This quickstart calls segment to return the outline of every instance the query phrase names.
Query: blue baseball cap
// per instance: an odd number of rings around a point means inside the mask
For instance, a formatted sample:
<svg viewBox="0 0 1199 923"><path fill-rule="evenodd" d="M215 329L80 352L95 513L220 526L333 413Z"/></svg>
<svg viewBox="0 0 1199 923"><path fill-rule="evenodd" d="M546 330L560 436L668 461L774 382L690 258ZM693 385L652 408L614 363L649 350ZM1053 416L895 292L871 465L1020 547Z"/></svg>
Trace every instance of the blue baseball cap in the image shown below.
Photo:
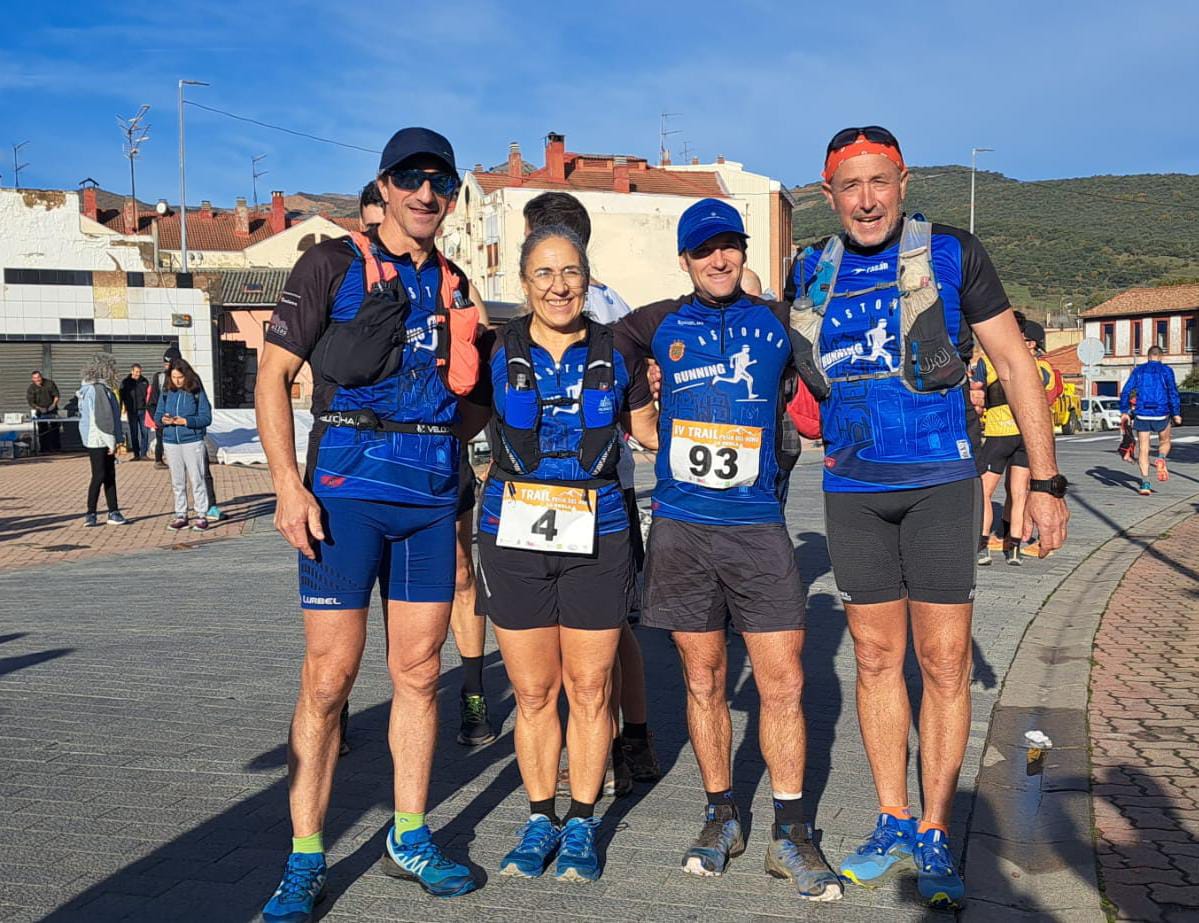
<svg viewBox="0 0 1199 923"><path fill-rule="evenodd" d="M453 149L449 141L442 135L429 129L418 127L409 127L396 132L387 143L382 153L378 172L381 174L395 167L409 158L420 155L430 155L443 161L448 171L455 174L456 168Z"/></svg>
<svg viewBox="0 0 1199 923"><path fill-rule="evenodd" d="M727 202L712 198L707 198L695 203L684 211L678 222L678 249L679 253L696 249L707 240L724 233L735 233L744 239L748 239L741 216L737 210Z"/></svg>

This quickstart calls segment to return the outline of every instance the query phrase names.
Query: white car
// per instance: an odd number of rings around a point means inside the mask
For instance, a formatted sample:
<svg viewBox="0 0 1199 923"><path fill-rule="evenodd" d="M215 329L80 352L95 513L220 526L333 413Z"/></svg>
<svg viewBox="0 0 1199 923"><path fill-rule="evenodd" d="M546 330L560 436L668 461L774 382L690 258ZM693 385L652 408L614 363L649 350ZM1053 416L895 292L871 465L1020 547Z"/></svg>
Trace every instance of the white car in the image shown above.
<svg viewBox="0 0 1199 923"><path fill-rule="evenodd" d="M1119 399L1115 397L1109 397L1082 398L1081 404L1083 423L1092 430L1119 430L1120 423Z"/></svg>

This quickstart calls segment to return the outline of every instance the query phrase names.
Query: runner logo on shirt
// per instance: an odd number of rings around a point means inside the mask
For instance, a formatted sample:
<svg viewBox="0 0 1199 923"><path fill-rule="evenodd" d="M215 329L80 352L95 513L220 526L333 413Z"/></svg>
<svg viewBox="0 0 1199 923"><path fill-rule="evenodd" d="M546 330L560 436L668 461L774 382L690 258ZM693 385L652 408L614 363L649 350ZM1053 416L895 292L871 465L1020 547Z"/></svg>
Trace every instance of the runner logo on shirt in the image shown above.
<svg viewBox="0 0 1199 923"><path fill-rule="evenodd" d="M748 372L748 367L757 364L757 360L752 359L750 353L750 345L747 343L742 345L741 350L728 357L728 363L733 369L732 375L728 377L720 375L713 376L711 383L724 382L735 384L745 381L748 391L747 400L756 400L757 396L754 390L753 376Z"/></svg>

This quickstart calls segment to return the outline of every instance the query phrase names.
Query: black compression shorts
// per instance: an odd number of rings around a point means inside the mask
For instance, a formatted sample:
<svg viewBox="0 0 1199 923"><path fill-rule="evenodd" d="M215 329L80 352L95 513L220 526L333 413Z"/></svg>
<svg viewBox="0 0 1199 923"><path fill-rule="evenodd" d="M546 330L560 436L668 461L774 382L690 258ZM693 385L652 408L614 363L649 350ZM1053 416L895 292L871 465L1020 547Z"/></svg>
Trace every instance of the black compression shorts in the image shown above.
<svg viewBox="0 0 1199 923"><path fill-rule="evenodd" d="M991 436L986 437L976 460L979 473L989 472L1002 475L1008 466L1028 468L1029 464L1022 435Z"/></svg>
<svg viewBox="0 0 1199 923"><path fill-rule="evenodd" d="M649 533L642 612L642 625L671 631L704 632L723 630L728 617L741 632L764 632L803 629L806 599L791 540L783 524L712 526L655 517Z"/></svg>
<svg viewBox="0 0 1199 923"><path fill-rule="evenodd" d="M891 602L905 597L929 603L960 604L973 601L975 588L975 559L981 524L981 483L976 477L926 488L870 493L825 493L828 550L842 601L853 605Z"/></svg>
<svg viewBox="0 0 1199 923"><path fill-rule="evenodd" d="M459 484L458 504L455 518L460 518L474 509L476 502L477 479L473 468L469 462L469 451L467 443L463 442L460 459Z"/></svg>

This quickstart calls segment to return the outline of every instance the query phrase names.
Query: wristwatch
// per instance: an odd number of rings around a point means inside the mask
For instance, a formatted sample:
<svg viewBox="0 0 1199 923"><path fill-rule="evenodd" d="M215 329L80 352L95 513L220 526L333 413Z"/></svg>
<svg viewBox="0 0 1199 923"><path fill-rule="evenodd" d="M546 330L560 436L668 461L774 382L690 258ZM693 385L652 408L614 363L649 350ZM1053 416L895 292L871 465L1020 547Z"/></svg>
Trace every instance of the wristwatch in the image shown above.
<svg viewBox="0 0 1199 923"><path fill-rule="evenodd" d="M1063 474L1059 473L1048 479L1029 479L1029 490L1048 493L1054 497L1060 499L1064 499L1069 483Z"/></svg>

